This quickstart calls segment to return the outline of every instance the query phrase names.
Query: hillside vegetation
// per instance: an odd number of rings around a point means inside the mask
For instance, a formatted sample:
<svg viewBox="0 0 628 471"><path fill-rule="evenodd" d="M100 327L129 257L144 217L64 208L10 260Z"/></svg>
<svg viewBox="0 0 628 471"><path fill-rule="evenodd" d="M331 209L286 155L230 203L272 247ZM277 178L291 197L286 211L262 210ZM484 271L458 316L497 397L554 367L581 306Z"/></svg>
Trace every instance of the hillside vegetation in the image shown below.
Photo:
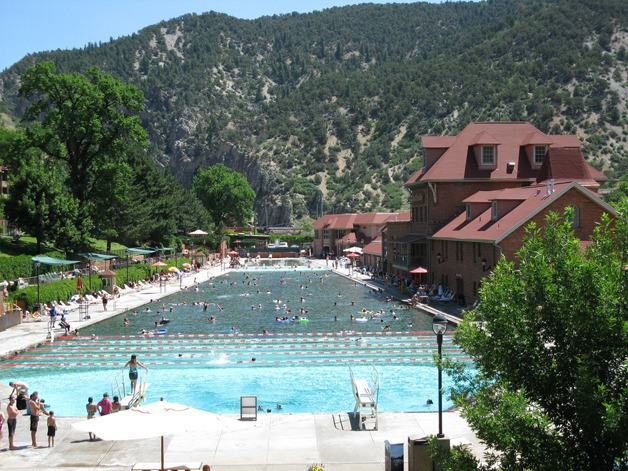
<svg viewBox="0 0 628 471"><path fill-rule="evenodd" d="M156 162L170 169L188 187L196 169L221 162L245 175L258 196L254 207L261 225L287 224L326 212L398 210L406 203L402 185L406 178L422 165L420 135L454 134L471 121L527 120L545 132L579 134L587 159L616 179L627 171L628 157L626 138L626 49L628 45L627 12L625 0L492 0L481 2L424 3L351 6L307 14L294 14L241 20L221 14L187 15L148 27L131 36L77 50L31 54L0 75L0 105L18 121L26 105L17 98L18 79L28 66L52 59L60 72L83 72L93 65L144 91L147 107L141 118L149 134L149 152Z"/></svg>

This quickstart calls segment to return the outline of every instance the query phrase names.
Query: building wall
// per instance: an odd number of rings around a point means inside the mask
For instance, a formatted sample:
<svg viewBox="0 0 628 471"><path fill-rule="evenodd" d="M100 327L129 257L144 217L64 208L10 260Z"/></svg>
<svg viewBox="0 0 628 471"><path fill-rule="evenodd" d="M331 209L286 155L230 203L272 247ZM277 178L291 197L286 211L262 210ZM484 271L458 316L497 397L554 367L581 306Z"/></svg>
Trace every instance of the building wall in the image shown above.
<svg viewBox="0 0 628 471"><path fill-rule="evenodd" d="M516 252L522 247L526 227L532 222L542 227L545 223L545 217L552 211L562 214L567 206L574 205L579 208L580 216L580 226L574 229L575 234L580 240L589 241L594 229L600 220L604 210L577 190L572 189L544 210L536 215L507 237L497 246L491 243L485 243L479 244L463 241L457 250L455 241L447 241L435 240L430 241L431 271L429 279L437 285L442 283L444 288L450 289L460 294L458 289L461 282L464 299L456 298L453 302L461 301L468 306L478 299L477 292L483 277L488 275L500 259L502 253L509 260L514 260ZM486 260L486 269L484 272L481 261ZM437 259L437 253L441 253L441 263Z"/></svg>
<svg viewBox="0 0 628 471"><path fill-rule="evenodd" d="M456 216L465 211L466 205L462 201L472 195L480 191L486 191L499 190L507 188L517 188L522 186L522 182L497 182L487 181L485 182L453 182L433 183L436 187L437 201L434 202L432 190L428 194L428 223L429 221L428 235L433 234Z"/></svg>

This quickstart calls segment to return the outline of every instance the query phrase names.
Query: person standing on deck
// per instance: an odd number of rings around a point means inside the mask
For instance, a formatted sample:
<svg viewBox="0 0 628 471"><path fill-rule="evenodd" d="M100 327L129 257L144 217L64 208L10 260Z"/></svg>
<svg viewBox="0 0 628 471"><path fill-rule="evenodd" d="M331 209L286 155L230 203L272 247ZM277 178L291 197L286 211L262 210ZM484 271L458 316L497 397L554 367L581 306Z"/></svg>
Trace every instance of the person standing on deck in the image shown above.
<svg viewBox="0 0 628 471"><path fill-rule="evenodd" d="M37 392L34 392L30 398L29 404L31 413L30 420L30 429L32 441L32 445L34 448L38 448L36 437L38 427L40 411L41 412L48 416L48 412L46 411L43 403L39 401L38 394Z"/></svg>

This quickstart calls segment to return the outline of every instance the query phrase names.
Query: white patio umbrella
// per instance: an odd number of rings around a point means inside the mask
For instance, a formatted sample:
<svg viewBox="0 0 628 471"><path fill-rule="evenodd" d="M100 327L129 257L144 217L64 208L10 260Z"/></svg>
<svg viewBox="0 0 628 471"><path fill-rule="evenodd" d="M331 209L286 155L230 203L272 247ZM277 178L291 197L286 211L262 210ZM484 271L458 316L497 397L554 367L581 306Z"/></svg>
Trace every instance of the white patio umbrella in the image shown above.
<svg viewBox="0 0 628 471"><path fill-rule="evenodd" d="M197 236L208 235L208 233L202 230L198 229L194 231L193 231L187 234L193 236Z"/></svg>
<svg viewBox="0 0 628 471"><path fill-rule="evenodd" d="M147 405L79 422L72 424L73 428L82 432L95 434L99 439L116 441L121 440L136 440L157 437L161 437L161 469L164 470L164 436L189 431L240 429L252 425L229 418L203 411L180 404L163 401L158 401Z"/></svg>
<svg viewBox="0 0 628 471"><path fill-rule="evenodd" d="M359 253L363 253L363 249L359 247L355 246L342 250L344 251L342 252Z"/></svg>

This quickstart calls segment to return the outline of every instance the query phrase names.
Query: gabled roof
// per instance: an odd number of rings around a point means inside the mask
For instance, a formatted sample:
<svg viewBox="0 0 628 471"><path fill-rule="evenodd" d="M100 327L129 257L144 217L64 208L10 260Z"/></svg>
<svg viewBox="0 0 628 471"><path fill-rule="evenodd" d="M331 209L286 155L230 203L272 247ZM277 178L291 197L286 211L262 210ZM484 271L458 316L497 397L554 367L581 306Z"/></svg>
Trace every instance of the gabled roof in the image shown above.
<svg viewBox="0 0 628 471"><path fill-rule="evenodd" d="M422 140L424 149L447 149L429 169L421 169L407 180L406 185L410 185L419 181L448 181L476 179L507 180L530 180L535 178L538 171L533 169L525 153L525 146L534 144L561 147L580 148L581 145L576 135L548 135L543 133L528 122L476 122L468 125L457 136L443 136L439 138L424 136ZM473 145L498 145L496 168L490 169L479 169L473 151ZM508 171L507 165L510 161L515 163L514 171Z"/></svg>
<svg viewBox="0 0 628 471"><path fill-rule="evenodd" d="M499 243L515 230L526 224L532 218L567 192L571 190L579 191L609 214L615 214L614 210L594 193L576 182L566 182L562 183L555 183L553 192L547 196L547 186L542 184L519 188L513 188L491 192L479 192L472 197L477 200L486 200L489 196L492 201L509 200L520 200L521 202L507 213L495 220L491 219L491 209L489 208L469 221L467 221L465 212L459 215L433 235L433 239L444 239Z"/></svg>
<svg viewBox="0 0 628 471"><path fill-rule="evenodd" d="M364 214L352 213L347 213L343 214L329 214L323 216L314 222L313 229L321 229L323 228L341 230L346 229L352 229L356 226L379 225L383 225L390 220L409 220L410 213L368 213Z"/></svg>

